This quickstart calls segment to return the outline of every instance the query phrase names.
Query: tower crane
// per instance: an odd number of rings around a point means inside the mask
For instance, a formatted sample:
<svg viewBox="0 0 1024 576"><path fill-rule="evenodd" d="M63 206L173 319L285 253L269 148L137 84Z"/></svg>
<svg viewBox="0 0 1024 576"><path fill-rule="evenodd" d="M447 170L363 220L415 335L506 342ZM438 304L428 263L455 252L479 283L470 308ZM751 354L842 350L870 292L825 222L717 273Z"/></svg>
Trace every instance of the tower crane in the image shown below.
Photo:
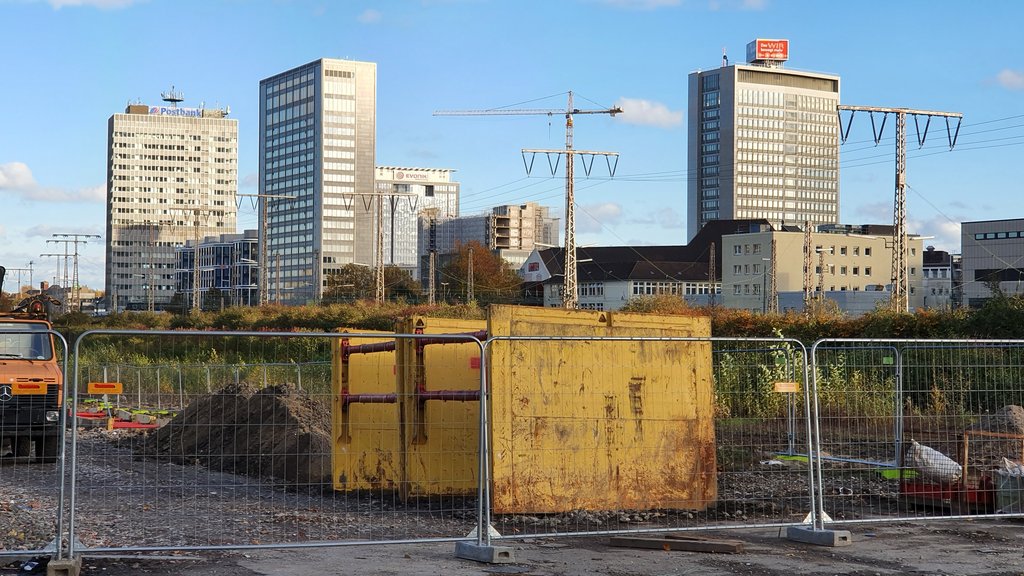
<svg viewBox="0 0 1024 576"><path fill-rule="evenodd" d="M584 155L583 163L585 171L589 175L595 156L604 156L608 164L610 175L614 177L614 168L610 159L614 157L617 165L618 154L613 152L577 150L573 146L573 116L578 115L608 114L612 116L623 112L619 107L604 109L578 109L573 106L573 92L569 90L566 110L550 109L513 109L499 108L480 110L443 110L434 112L434 116L474 116L497 115L540 115L553 116L557 114L564 114L566 121L566 144L564 150L522 149L525 164L525 155L541 153L549 155L566 155L565 172L565 240L564 281L562 301L565 308L574 309L578 307L577 271L574 211L574 156ZM526 164L527 174L532 170L532 160ZM549 162L553 174L557 169L557 161L553 164ZM590 163L586 163L586 156L590 156Z"/></svg>

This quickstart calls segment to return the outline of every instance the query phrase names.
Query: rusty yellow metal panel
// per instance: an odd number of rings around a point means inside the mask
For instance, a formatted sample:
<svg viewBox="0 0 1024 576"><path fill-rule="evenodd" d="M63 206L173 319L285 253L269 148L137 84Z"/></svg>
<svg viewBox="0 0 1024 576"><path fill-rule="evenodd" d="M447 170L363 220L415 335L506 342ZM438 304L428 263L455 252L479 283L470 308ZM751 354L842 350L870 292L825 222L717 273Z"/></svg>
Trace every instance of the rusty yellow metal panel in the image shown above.
<svg viewBox="0 0 1024 576"><path fill-rule="evenodd" d="M490 354L493 503L495 513L550 513L581 509L702 509L715 500L717 493L710 342L567 341L556 338L567 336L709 337L711 321L706 317L660 316L506 306L491 306L488 329L490 336L552 336L553 340L492 342Z"/></svg>
<svg viewBox="0 0 1024 576"><path fill-rule="evenodd" d="M479 400L468 394L479 390L480 372L480 347L475 343L427 344L418 359L415 340L399 339L397 360L402 378L402 397L404 414L405 478L402 488L402 496L472 493L477 488L479 439ZM460 334L483 331L486 323L482 321L414 317L399 322L398 331L404 333L443 334ZM425 393L453 392L450 396L458 399L424 399Z"/></svg>
<svg viewBox="0 0 1024 576"><path fill-rule="evenodd" d="M334 489L343 491L363 489L396 490L402 479L402 450L395 355L394 350L349 354L347 369L342 360L342 339L334 339L332 343L332 436L333 440L332 471ZM379 333L391 336L380 338L347 338L347 346L394 343L393 333ZM374 395L375 402L345 402L346 393L349 399L369 399L366 395ZM342 332L365 334L378 333L354 329L341 329ZM395 396L392 402L385 402L387 395Z"/></svg>

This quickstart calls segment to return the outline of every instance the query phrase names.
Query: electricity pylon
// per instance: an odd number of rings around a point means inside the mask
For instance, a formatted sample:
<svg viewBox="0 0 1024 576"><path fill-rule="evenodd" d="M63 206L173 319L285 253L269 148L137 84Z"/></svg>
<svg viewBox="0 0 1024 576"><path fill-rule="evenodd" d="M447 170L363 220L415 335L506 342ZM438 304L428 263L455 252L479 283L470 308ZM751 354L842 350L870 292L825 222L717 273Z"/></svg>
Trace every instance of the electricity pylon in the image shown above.
<svg viewBox="0 0 1024 576"><path fill-rule="evenodd" d="M894 311L906 312L909 307L907 265L908 243L906 225L906 115L913 115L919 147L923 147L925 142L932 117L941 117L945 119L948 142L951 151L954 148L962 121L962 113L879 107L839 105L837 109L841 142L846 143L853 117L857 111L866 111L870 115L875 143L879 144L889 113L896 115L896 162L893 235L891 306ZM851 112L845 130L843 129L842 114L843 110ZM875 112L882 114L881 125L876 128ZM918 119L922 116L927 117L926 123L922 132ZM951 128L950 121L953 117L957 119L955 130Z"/></svg>
<svg viewBox="0 0 1024 576"><path fill-rule="evenodd" d="M464 115L469 116L496 115L544 115L551 116L564 113L566 120L566 149L522 149L528 176L532 170L533 160L537 153L547 154L553 175L557 169L558 159L564 154L566 158L565 171L566 206L565 211L565 250L564 267L563 306L568 309L578 308L577 273L574 208L574 157L581 154L585 172L589 175L596 155L605 157L608 165L610 176L614 176L615 169L611 161L613 157L617 166L618 153L581 150L574 150L573 145L573 116L579 114L608 114L613 116L622 112L622 108L616 107L605 109L583 110L573 107L573 94L570 90L568 94L568 103L565 110L547 109L501 109L450 111L435 111L434 116ZM526 154L531 154L531 160L526 163ZM551 162L551 155L557 156L555 162ZM586 159L589 155L590 164Z"/></svg>

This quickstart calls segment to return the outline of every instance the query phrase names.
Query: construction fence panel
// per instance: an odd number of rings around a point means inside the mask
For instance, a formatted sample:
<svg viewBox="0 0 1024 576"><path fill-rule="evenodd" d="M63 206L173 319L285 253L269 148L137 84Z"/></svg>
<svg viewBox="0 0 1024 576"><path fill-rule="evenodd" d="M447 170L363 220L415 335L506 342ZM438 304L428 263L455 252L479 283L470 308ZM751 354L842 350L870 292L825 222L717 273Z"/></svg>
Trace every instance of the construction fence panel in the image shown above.
<svg viewBox="0 0 1024 576"><path fill-rule="evenodd" d="M999 515L1022 515L1021 501L1024 495L1024 400L1024 341L950 340L878 340L839 339L818 341L812 349L820 475L821 519L841 523L947 519Z"/></svg>
<svg viewBox="0 0 1024 576"><path fill-rule="evenodd" d="M341 404L337 356L343 338L349 346L380 341L380 334L229 332L99 330L85 333L76 342L73 403L77 412L91 389L85 379L89 366L120 365L121 375L137 379L137 390L125 385L122 402L142 390L140 409L152 409L151 403L175 407L168 421L121 426L118 419L106 426L75 426L72 441L73 485L69 522L71 554L134 551L237 549L255 547L335 546L355 544L465 540L468 533L481 525L474 468L466 493L403 498L403 485L408 479L385 469L379 481L347 486L336 477L339 436L332 408ZM348 428L348 458L367 462L386 452L401 462L406 447L395 443L395 431L412 427L401 410L358 415ZM380 360L382 369L357 369L354 376L374 380L372 385L397 387L404 366L394 364L394 355ZM350 380L348 394L354 394L370 385ZM482 345L469 337L452 337L453 341L468 342L480 352ZM390 340L425 338L421 336L395 334ZM467 457L479 462L478 446ZM398 392L394 392L392 407L400 405Z"/></svg>
<svg viewBox="0 0 1024 576"><path fill-rule="evenodd" d="M171 413L187 404L193 394L206 394L232 383L237 384L243 381L262 387L275 383L288 382L301 390L306 385L323 386L330 382L331 363L326 361L244 364L228 364L213 362L182 362L163 364L151 364L146 361L130 364L104 362L102 358L83 359L84 364L79 367L80 379L84 382L109 382L119 384L117 393L97 389L94 394L86 393L81 399L82 418L112 416L124 419L136 414L142 406Z"/></svg>
<svg viewBox="0 0 1024 576"><path fill-rule="evenodd" d="M486 350L490 371L490 522L503 537L655 532L805 525L813 508L810 424L805 350L799 342L782 339L720 339L708 337L634 336L497 336L494 321ZM654 333L700 331L700 327L662 326ZM599 317L624 332L629 323ZM565 331L579 333L578 325Z"/></svg>
<svg viewBox="0 0 1024 576"><path fill-rule="evenodd" d="M28 332L11 328L0 328L0 557L62 554L59 544L66 518L65 469L66 411L63 404L67 378L68 345L63 336L54 330Z"/></svg>

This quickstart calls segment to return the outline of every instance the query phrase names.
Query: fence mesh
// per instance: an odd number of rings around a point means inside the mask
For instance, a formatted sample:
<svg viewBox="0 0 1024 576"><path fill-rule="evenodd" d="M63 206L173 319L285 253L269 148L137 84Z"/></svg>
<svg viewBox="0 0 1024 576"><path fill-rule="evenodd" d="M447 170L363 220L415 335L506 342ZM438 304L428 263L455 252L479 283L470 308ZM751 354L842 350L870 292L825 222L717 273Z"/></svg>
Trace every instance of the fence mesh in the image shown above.
<svg viewBox="0 0 1024 576"><path fill-rule="evenodd" d="M11 322L0 328L0 556L48 553L56 550L64 513L62 486L64 431L64 422L61 404L64 378L63 359L67 357L67 345L59 334L52 331L19 329Z"/></svg>
<svg viewBox="0 0 1024 576"><path fill-rule="evenodd" d="M886 522L988 515L1024 515L1024 342L828 340L815 343L810 364L802 344L782 339L530 336L493 338L482 348L475 328L458 327L462 335L217 333L109 331L84 335L74 359L72 535L78 549L102 551L236 548L458 540L489 521L504 538L802 525L813 508L827 514L826 522ZM11 526L2 551L40 549L57 533L58 513L30 515L46 527L36 530L17 514L28 509L59 510L61 482L57 466L29 465L22 447L7 441L0 467L0 514ZM93 394L89 382L120 383L119 394ZM488 386L488 410L480 413L482 379ZM481 424L489 437L485 453L479 451Z"/></svg>
<svg viewBox="0 0 1024 576"><path fill-rule="evenodd" d="M1024 378L1024 343L965 341L823 341L814 350L822 469L821 491L824 510L833 520L849 522L884 521L1018 513L1020 473L1009 461L1019 463L1024 457L1024 389L1020 385Z"/></svg>
<svg viewBox="0 0 1024 576"><path fill-rule="evenodd" d="M475 478L440 478L469 484L471 490L445 493L414 493L409 476L379 477L362 485L346 485L333 475L335 462L346 461L368 478L380 470L359 467L369 461L404 459L401 440L376 434L374 426L354 425L347 430L356 443L333 443L332 407L338 404L339 335L271 335L172 333L93 333L81 339L78 356L79 427L75 439L74 535L83 548L95 551L218 548L462 538L476 525ZM396 375L413 372L416 367L399 362L393 353L382 361L387 366L385 382L349 381L352 390L371 385L396 387ZM119 397L89 395L87 381L95 375L111 380L119 376L125 388ZM389 415L397 420L375 422L376 427L411 428L413 422L401 420L407 412L394 410ZM467 458L477 461L475 445ZM360 335L346 335L350 342L359 341ZM349 406L356 415L363 405Z"/></svg>

